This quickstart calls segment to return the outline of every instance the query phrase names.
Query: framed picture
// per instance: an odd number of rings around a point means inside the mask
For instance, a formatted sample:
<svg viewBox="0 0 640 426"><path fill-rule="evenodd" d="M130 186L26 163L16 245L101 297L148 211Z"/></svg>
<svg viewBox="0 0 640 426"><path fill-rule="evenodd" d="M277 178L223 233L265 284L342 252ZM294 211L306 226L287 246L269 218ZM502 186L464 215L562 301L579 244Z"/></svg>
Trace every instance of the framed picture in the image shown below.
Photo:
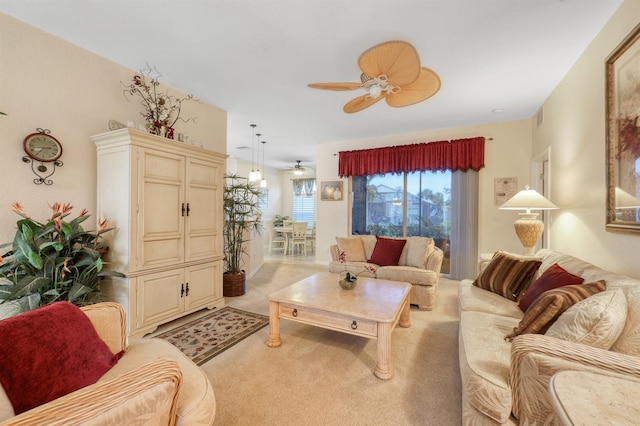
<svg viewBox="0 0 640 426"><path fill-rule="evenodd" d="M326 181L321 183L320 194L320 199L323 201L341 201L343 198L343 181Z"/></svg>
<svg viewBox="0 0 640 426"><path fill-rule="evenodd" d="M633 232L640 232L640 41L640 24L627 37L609 56L605 61L606 79L607 149L607 194L606 227L608 231Z"/></svg>

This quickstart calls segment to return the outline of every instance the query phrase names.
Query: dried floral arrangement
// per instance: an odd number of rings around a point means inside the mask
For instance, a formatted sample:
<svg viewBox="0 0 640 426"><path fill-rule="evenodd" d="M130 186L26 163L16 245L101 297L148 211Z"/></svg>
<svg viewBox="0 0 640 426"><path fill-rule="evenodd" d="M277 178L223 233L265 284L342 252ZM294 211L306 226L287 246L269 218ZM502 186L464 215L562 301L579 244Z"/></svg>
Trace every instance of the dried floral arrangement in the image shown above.
<svg viewBox="0 0 640 426"><path fill-rule="evenodd" d="M173 139L174 135L174 126L177 121L187 122L191 121L195 122L195 118L191 118L185 119L180 116L183 101L198 101L191 95L181 98L171 95L166 91L161 91L159 80L162 76L155 67L150 67L147 63L147 67L134 75L130 84L121 83L125 97L128 101L130 97L139 97L144 110L141 114L147 124L147 129L150 133Z"/></svg>

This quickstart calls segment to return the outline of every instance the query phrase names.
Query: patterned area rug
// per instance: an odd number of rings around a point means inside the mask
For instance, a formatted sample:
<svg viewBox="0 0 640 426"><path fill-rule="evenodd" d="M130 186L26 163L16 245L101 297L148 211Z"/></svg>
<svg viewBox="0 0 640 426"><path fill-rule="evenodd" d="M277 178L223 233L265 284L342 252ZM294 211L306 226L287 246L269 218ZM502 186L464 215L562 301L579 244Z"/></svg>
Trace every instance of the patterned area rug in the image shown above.
<svg viewBox="0 0 640 426"><path fill-rule="evenodd" d="M220 353L261 329L269 323L268 316L253 313L226 306L221 309L206 315L198 319L156 336L167 340L178 348L200 366Z"/></svg>

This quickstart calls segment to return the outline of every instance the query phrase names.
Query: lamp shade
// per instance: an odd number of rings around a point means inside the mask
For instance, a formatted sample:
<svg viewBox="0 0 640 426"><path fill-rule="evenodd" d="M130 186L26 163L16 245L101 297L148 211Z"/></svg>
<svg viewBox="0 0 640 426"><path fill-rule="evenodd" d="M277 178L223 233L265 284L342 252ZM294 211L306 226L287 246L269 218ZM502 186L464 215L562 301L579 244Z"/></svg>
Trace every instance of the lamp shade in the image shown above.
<svg viewBox="0 0 640 426"><path fill-rule="evenodd" d="M526 210L528 213L531 210L547 210L558 209L558 207L536 191L526 186L524 190L523 189L499 207L499 209L508 210Z"/></svg>

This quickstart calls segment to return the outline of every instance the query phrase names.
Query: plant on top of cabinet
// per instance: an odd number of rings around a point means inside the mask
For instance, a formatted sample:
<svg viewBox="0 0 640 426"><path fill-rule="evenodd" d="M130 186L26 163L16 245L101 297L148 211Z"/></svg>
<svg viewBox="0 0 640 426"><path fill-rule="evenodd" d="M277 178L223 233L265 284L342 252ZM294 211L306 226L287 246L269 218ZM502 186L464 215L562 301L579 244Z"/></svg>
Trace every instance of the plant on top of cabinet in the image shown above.
<svg viewBox="0 0 640 426"><path fill-rule="evenodd" d="M224 244L224 260L223 293L224 297L239 296L245 293L246 278L242 258L247 252L245 243L249 242L251 233L261 231L261 211L258 206L259 201L260 189L246 178L235 175L225 175L223 194L223 200L224 222L223 226Z"/></svg>

